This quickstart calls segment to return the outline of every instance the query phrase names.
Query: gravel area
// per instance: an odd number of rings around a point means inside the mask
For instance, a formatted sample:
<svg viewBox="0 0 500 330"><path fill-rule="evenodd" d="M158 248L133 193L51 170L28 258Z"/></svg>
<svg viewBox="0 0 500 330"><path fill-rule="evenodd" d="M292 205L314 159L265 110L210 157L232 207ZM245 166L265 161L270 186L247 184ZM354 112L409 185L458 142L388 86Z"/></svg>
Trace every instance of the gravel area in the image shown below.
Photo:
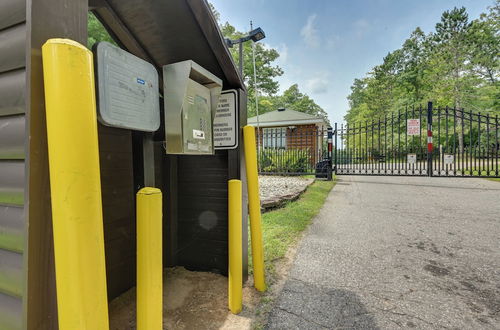
<svg viewBox="0 0 500 330"><path fill-rule="evenodd" d="M299 177L269 176L259 176L259 182L261 199L263 207L266 208L266 206L272 207L285 200L292 200L302 193L314 180L309 178Z"/></svg>

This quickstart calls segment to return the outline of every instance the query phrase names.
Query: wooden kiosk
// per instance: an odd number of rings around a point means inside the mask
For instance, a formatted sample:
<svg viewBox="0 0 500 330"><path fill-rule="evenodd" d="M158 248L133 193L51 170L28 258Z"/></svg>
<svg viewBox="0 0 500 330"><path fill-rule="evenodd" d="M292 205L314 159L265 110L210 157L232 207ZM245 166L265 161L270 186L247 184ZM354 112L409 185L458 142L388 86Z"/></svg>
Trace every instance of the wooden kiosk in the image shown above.
<svg viewBox="0 0 500 330"><path fill-rule="evenodd" d="M228 270L227 183L230 179L244 180L241 128L246 124L246 90L207 2L203 0L148 0L132 1L110 0L5 0L0 2L0 329L57 329L57 313L52 232L50 184L48 168L44 91L42 70L41 47L49 38L68 38L87 45L87 14L92 11L121 48L154 65L160 75L160 86L162 86L162 66L186 60L193 60L222 80L224 90L235 90L237 94L238 133L240 143L235 147L216 150L215 155L205 156L183 155L166 155L165 150L164 119L159 130L151 134L98 125L108 300L135 286L136 254L135 193L146 184L163 190L163 243L164 267L180 265L192 270L212 271L226 275ZM247 274L247 225L246 194L243 190L243 274Z"/></svg>

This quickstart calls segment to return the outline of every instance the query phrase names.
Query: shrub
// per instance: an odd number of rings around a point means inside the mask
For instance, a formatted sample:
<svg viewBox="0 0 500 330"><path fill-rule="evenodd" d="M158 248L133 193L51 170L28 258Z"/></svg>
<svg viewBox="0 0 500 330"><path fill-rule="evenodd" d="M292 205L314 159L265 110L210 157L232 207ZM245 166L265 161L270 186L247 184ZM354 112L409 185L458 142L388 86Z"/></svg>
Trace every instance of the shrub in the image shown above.
<svg viewBox="0 0 500 330"><path fill-rule="evenodd" d="M311 171L312 161L311 156L312 152L308 149L265 149L260 151L259 157L260 171L264 173L307 173Z"/></svg>

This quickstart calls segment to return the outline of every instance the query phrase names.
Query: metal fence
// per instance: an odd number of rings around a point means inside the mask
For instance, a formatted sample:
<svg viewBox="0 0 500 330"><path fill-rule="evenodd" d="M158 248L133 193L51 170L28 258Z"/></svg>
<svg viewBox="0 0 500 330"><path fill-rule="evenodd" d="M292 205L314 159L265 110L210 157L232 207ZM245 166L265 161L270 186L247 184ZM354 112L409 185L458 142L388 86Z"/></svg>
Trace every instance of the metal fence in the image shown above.
<svg viewBox="0 0 500 330"><path fill-rule="evenodd" d="M328 129L308 126L265 128L258 131L259 174L296 175L331 173L331 167L337 175L379 175L465 177L500 177L500 124L498 116L451 108L434 108L430 101L427 108L406 109L376 120L336 125L333 134L334 145L333 151L329 153Z"/></svg>
<svg viewBox="0 0 500 330"><path fill-rule="evenodd" d="M410 109L373 121L360 122L337 126L335 134L336 147L334 154L335 173L339 174L384 175L441 176L481 177L499 177L500 149L500 128L498 116L450 108L434 108L430 102L427 108Z"/></svg>
<svg viewBox="0 0 500 330"><path fill-rule="evenodd" d="M301 175L314 174L317 167L324 167L329 159L328 154L327 129L323 128L307 126L303 127L299 126L293 127L263 128L257 133L258 143L258 151L259 173L269 175Z"/></svg>

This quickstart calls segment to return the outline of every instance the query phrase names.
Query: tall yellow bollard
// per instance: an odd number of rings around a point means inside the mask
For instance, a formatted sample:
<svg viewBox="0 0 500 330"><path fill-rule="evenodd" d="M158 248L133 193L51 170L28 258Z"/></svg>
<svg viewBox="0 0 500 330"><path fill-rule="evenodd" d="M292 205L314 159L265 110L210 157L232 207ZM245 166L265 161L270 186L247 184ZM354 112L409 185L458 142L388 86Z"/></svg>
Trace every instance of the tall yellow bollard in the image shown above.
<svg viewBox="0 0 500 330"><path fill-rule="evenodd" d="M229 245L229 269L228 304L230 311L234 314L240 313L242 309L242 283L243 279L242 274L242 184L240 180L229 180L228 185L228 209L229 219L228 223Z"/></svg>
<svg viewBox="0 0 500 330"><path fill-rule="evenodd" d="M93 63L92 53L83 46L71 40L63 39L49 39L42 48L45 94L53 228L59 329L109 329L102 210L99 158Z"/></svg>
<svg viewBox="0 0 500 330"><path fill-rule="evenodd" d="M163 278L162 241L162 194L160 190L156 188L144 187L137 194L137 294L137 330L162 330L163 316L162 317L163 304L162 300L163 294Z"/></svg>
<svg viewBox="0 0 500 330"><path fill-rule="evenodd" d="M254 286L259 291L266 291L264 268L263 243L262 239L261 218L260 201L258 175L256 145L255 132L255 128L251 126L245 126L243 130L244 136L245 156L248 193L248 200L250 219L251 241L253 264Z"/></svg>

